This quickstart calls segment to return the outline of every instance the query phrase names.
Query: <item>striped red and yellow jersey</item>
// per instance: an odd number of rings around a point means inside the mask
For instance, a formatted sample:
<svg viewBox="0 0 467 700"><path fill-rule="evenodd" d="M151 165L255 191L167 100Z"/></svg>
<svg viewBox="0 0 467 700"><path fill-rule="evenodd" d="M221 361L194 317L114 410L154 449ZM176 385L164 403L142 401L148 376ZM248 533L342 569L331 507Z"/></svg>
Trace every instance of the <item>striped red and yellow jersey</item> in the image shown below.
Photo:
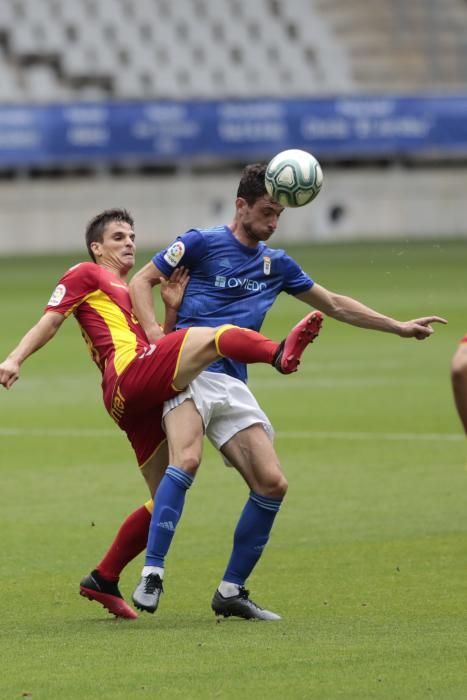
<svg viewBox="0 0 467 700"><path fill-rule="evenodd" d="M67 317L73 313L79 324L92 358L106 379L106 383L117 379L133 359L148 346L148 341L143 330L132 312L132 306L127 285L114 273L93 262L82 262L69 269L59 281L44 311L52 311L60 313Z"/></svg>

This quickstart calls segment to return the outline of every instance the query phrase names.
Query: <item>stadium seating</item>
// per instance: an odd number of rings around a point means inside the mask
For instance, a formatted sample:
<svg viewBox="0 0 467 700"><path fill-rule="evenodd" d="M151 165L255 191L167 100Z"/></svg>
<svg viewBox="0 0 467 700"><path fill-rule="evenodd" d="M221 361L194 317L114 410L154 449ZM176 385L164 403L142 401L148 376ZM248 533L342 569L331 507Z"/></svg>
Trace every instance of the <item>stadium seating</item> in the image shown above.
<svg viewBox="0 0 467 700"><path fill-rule="evenodd" d="M61 101L67 99L210 98L287 96L292 97L387 90L415 91L457 89L467 83L467 4L461 0L353 0L349 3L333 0L173 0L2 0L0 7L0 103Z"/></svg>

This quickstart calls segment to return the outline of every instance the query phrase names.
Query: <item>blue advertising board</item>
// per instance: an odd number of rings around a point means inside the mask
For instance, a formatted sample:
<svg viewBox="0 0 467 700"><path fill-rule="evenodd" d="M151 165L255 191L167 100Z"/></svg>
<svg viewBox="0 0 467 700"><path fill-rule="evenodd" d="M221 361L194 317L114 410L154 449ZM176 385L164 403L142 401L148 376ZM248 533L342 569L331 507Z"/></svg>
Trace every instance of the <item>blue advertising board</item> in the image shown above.
<svg viewBox="0 0 467 700"><path fill-rule="evenodd" d="M324 159L386 157L418 155L467 156L467 95L414 97L402 96L350 96L337 98L278 100L109 102L35 106L0 106L0 167L64 166L76 164L145 163L158 164L222 159L237 160L268 159L285 148L303 148Z"/></svg>

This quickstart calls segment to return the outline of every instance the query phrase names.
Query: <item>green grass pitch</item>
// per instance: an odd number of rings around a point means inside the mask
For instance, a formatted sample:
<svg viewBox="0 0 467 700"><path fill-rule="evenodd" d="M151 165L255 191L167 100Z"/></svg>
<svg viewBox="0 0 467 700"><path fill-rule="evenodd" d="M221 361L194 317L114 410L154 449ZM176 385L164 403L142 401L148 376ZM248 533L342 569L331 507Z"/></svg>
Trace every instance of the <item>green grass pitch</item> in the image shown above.
<svg viewBox="0 0 467 700"><path fill-rule="evenodd" d="M209 604L230 552L233 528L247 493L238 475L225 467L209 444L170 554L166 574L166 591L156 616L143 615L135 622L116 621L99 606L78 596L78 581L99 560L122 519L146 499L146 490L126 440L110 420L101 403L98 372L91 364L74 320L68 320L55 340L26 363L20 380L10 392L0 391L0 530L1 534L0 699L29 697L38 700L174 698L344 699L463 700L467 695L467 641L466 596L467 524L464 438L452 402L448 367L459 338L467 331L466 242L397 242L380 244L319 245L290 251L319 283L403 320L434 312L450 320L427 341L419 342L353 328L327 318L320 339L308 350L299 373L287 379L262 366L251 369L251 385L276 427L278 449L290 487L265 555L249 582L253 599L283 615L281 623L250 623L239 620L216 621ZM67 266L83 258L76 256L2 259L0 281L1 359L40 315L57 279ZM284 295L272 310L263 330L278 339L307 309ZM125 571L120 585L128 600L138 579L141 557ZM142 253L138 264L150 258Z"/></svg>

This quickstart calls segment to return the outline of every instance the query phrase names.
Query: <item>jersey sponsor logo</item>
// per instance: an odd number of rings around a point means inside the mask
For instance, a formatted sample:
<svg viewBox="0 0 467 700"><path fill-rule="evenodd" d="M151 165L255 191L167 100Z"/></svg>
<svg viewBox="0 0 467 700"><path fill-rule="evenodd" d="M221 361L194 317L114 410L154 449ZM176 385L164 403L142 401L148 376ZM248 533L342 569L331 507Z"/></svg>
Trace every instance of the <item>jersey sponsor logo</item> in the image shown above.
<svg viewBox="0 0 467 700"><path fill-rule="evenodd" d="M164 259L170 266L175 268L179 263L183 256L185 252L185 244L181 241L176 241L169 247L163 257Z"/></svg>
<svg viewBox="0 0 467 700"><path fill-rule="evenodd" d="M225 277L217 274L214 285L221 288L236 289L240 288L249 291L257 292L265 290L268 285L264 282L260 282L246 278Z"/></svg>
<svg viewBox="0 0 467 700"><path fill-rule="evenodd" d="M63 299L66 293L66 288L64 284L59 284L55 289L52 294L47 305L48 306L58 306Z"/></svg>
<svg viewBox="0 0 467 700"><path fill-rule="evenodd" d="M265 275L270 275L271 271L271 258L268 256L264 256L263 261L263 270Z"/></svg>

